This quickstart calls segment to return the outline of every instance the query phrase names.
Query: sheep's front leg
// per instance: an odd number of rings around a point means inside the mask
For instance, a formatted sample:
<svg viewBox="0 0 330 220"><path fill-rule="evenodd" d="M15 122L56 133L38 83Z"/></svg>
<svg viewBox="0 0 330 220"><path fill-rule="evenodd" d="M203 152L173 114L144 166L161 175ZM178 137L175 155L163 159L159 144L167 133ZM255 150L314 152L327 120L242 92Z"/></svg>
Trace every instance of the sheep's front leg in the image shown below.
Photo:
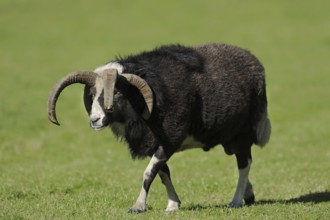
<svg viewBox="0 0 330 220"><path fill-rule="evenodd" d="M168 196L168 204L166 210L167 211L175 211L179 210L181 202L176 192L172 183L170 175L170 171L166 163L159 171L158 173L161 179L163 184L165 185Z"/></svg>
<svg viewBox="0 0 330 220"><path fill-rule="evenodd" d="M155 177L159 171L166 163L166 162L169 158L170 157L165 154L163 147L160 146L152 157L147 167L144 172L143 178L143 182L141 190L139 195L135 203L129 211L130 212L134 212L138 213L145 212L146 210L146 202L149 189Z"/></svg>

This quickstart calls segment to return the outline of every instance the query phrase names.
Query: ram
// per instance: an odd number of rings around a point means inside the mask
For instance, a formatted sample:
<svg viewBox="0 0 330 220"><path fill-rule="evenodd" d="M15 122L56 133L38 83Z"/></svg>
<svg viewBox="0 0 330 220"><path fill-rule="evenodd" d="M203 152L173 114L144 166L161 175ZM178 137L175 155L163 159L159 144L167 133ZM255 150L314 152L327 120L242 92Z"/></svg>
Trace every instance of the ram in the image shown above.
<svg viewBox="0 0 330 220"><path fill-rule="evenodd" d="M174 211L179 209L181 203L172 183L167 162L174 153L192 148L201 148L206 152L217 145L221 144L227 154L236 156L239 173L239 177L235 194L229 206L234 207L242 207L244 199L246 205L253 204L255 199L252 185L248 177L252 160L251 149L253 144L263 147L269 141L271 130L270 121L268 117L264 68L255 56L246 50L238 47L224 44L208 44L194 47L187 47L179 45L172 45L160 47L150 51L114 60L92 71L80 71L69 74L59 81L50 92L48 99L48 115L51 122L59 125L55 112L57 99L64 88L75 83L81 83L85 85L84 94L84 103L90 119L90 125L95 131L109 126L115 135L123 139L128 145L133 158L152 157L144 172L142 188L136 202L129 211L134 212L146 212L146 202L149 189L157 173L166 187L168 198L167 211Z"/></svg>

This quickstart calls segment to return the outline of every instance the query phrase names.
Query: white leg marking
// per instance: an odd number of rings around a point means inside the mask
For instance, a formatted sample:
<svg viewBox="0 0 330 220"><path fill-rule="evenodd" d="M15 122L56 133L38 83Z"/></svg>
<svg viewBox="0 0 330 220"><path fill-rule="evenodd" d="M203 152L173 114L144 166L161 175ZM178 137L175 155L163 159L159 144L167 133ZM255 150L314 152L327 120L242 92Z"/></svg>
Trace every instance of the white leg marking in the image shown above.
<svg viewBox="0 0 330 220"><path fill-rule="evenodd" d="M143 187L142 188L140 192L139 196L136 201L134 205L131 207L130 212L142 212L146 211L146 203L147 193Z"/></svg>
<svg viewBox="0 0 330 220"><path fill-rule="evenodd" d="M144 183L147 181L152 181L150 178L152 170L156 164L160 161L156 156L153 156L150 161L147 167L144 172L143 181L142 187L139 195L135 203L130 210L130 212L142 212L146 211L146 202L148 193L144 187Z"/></svg>
<svg viewBox="0 0 330 220"><path fill-rule="evenodd" d="M236 191L233 198L232 202L230 203L230 207L241 207L243 203L243 199L247 185L248 181L248 177L251 164L252 163L249 159L247 167L239 170L239 176Z"/></svg>
<svg viewBox="0 0 330 220"><path fill-rule="evenodd" d="M167 211L175 211L179 210L181 202L175 190L171 180L168 175L168 174L162 171L159 171L159 176L161 177L162 181L165 185L167 191L168 197L168 204L166 210Z"/></svg>

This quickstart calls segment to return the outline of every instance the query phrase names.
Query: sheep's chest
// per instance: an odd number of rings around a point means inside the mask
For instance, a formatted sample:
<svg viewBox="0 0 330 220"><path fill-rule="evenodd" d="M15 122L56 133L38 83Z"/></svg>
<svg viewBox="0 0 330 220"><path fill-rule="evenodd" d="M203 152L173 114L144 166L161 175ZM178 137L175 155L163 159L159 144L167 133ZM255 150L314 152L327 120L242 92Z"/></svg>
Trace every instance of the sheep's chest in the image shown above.
<svg viewBox="0 0 330 220"><path fill-rule="evenodd" d="M177 152L184 151L189 149L200 148L204 148L205 146L206 145L198 141L192 136L189 136L185 138L180 147L180 148L177 149ZM125 124L123 123L116 122L111 124L111 129L114 134L119 137L124 137L125 135Z"/></svg>

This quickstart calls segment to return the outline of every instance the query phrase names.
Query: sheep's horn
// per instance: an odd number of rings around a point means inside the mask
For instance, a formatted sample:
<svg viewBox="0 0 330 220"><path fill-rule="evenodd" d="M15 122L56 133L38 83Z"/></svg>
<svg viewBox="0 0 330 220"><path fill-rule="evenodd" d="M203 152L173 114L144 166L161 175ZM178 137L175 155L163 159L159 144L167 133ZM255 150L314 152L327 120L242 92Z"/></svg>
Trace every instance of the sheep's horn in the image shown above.
<svg viewBox="0 0 330 220"><path fill-rule="evenodd" d="M89 71L79 71L67 75L60 80L58 82L53 88L50 92L48 98L48 119L53 123L57 125L60 125L57 119L56 114L56 104L57 100L63 89L70 85L75 83L79 83L87 85L92 86L94 85L97 74L93 72Z"/></svg>
<svg viewBox="0 0 330 220"><path fill-rule="evenodd" d="M150 116L152 112L153 106L153 93L151 89L145 80L138 76L134 74L127 73L123 73L122 76L126 78L129 83L137 88L140 92L144 98L145 102L147 106L142 114L142 117L147 120Z"/></svg>
<svg viewBox="0 0 330 220"><path fill-rule="evenodd" d="M111 111L113 106L114 91L115 85L117 78L117 74L118 76L117 70L113 69L108 69L104 71L102 76L103 80L104 88L104 107L105 111Z"/></svg>

